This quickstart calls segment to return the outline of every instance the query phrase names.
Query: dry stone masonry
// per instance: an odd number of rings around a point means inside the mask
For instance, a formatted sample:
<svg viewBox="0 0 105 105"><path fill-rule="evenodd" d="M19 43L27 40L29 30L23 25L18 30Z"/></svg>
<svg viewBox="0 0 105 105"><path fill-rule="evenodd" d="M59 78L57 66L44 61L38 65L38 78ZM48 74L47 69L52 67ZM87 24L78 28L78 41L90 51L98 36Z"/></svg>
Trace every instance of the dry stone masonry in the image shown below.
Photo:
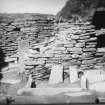
<svg viewBox="0 0 105 105"><path fill-rule="evenodd" d="M8 15L4 14L4 15L2 13L1 16L3 19L1 20L0 27L0 35L1 39L0 37L1 42L0 46L2 47L3 51L5 54L5 55L10 57L12 54L12 56L17 53L18 43L19 38L20 40L24 40L28 39L30 44L30 47L37 42L38 43L42 42L52 36L53 28L53 16L39 15L35 16L37 15L31 14L6 14ZM3 18L2 15L5 16Z"/></svg>
<svg viewBox="0 0 105 105"><path fill-rule="evenodd" d="M68 22L56 23L54 19L54 16L40 15L30 15L28 14L24 15L18 15L18 19L16 16L12 15L5 15L9 18L13 18L12 21L8 20L3 20L0 24L0 46L5 54L7 61L7 62L14 61L12 60L18 61L19 55L19 44L20 42L26 40L30 47L26 47L27 45L27 44L22 45L24 50L25 46L28 51L23 51L24 60L24 64L25 72L27 75L31 73L34 79L37 80L49 79L51 71L52 65L57 65L55 64L63 65L64 78L65 77L66 77L69 72L69 67L74 65L78 67L78 70L89 70L97 68L104 67L105 65L105 47L97 47L99 37L100 37L105 34L105 29L99 29L96 30L94 25L89 21L85 22Z"/></svg>

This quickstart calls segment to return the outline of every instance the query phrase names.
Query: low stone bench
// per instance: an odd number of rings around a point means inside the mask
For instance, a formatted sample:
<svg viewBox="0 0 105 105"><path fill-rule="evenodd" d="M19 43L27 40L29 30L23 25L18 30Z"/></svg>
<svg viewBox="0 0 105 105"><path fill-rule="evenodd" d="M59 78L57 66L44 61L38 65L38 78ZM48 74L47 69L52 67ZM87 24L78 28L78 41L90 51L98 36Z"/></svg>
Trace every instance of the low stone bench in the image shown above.
<svg viewBox="0 0 105 105"><path fill-rule="evenodd" d="M81 92L68 93L66 94L67 100L67 102L72 103L96 103L97 96L96 95L95 91L79 91Z"/></svg>
<svg viewBox="0 0 105 105"><path fill-rule="evenodd" d="M37 103L46 103L50 104L55 103L95 103L96 99L97 99L96 95L94 91L83 91L79 88L31 88L33 89L27 88L28 89L24 90L25 89L18 91L18 95L19 95L17 98L16 96L16 100L18 98L17 104L22 101L22 105L24 102L24 105L26 101L29 101L26 103L30 103L28 102L30 101ZM24 98L22 99L22 96ZM35 99L32 99L34 98L35 96ZM20 98L18 97L21 97L21 98ZM30 98L31 96L32 98ZM39 97L41 98L38 98Z"/></svg>

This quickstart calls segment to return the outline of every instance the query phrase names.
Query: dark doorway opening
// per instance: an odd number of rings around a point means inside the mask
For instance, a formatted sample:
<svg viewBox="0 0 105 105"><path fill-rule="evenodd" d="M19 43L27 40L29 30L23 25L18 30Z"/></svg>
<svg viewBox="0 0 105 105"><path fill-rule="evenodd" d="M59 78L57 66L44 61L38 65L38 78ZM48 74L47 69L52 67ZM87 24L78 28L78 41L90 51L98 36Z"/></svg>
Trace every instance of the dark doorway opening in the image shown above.
<svg viewBox="0 0 105 105"><path fill-rule="evenodd" d="M96 29L105 28L105 11L96 11L94 14L92 21L92 24L95 25Z"/></svg>
<svg viewBox="0 0 105 105"><path fill-rule="evenodd" d="M105 34L98 36L97 41L97 46L95 47L100 48L105 47Z"/></svg>

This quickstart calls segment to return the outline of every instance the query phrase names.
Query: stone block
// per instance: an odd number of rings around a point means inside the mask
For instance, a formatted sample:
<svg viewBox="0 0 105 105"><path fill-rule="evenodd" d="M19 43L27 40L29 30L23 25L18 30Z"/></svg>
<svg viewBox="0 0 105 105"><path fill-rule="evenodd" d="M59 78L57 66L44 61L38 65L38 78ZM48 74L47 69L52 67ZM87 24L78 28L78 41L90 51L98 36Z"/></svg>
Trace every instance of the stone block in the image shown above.
<svg viewBox="0 0 105 105"><path fill-rule="evenodd" d="M76 47L80 48L85 46L85 43L78 43L74 45L76 46L74 47Z"/></svg>
<svg viewBox="0 0 105 105"><path fill-rule="evenodd" d="M96 60L94 59L90 60L84 60L83 59L82 64L89 64L96 63Z"/></svg>
<svg viewBox="0 0 105 105"><path fill-rule="evenodd" d="M71 48L67 48L68 51L75 52L81 52L82 50L82 48L78 48L75 47Z"/></svg>
<svg viewBox="0 0 105 105"><path fill-rule="evenodd" d="M63 82L63 65L52 65L52 68L49 80L49 84L54 84L58 83Z"/></svg>
<svg viewBox="0 0 105 105"><path fill-rule="evenodd" d="M98 47L97 52L105 52L105 48L99 48Z"/></svg>
<svg viewBox="0 0 105 105"><path fill-rule="evenodd" d="M79 35L71 35L71 39L79 39L80 38Z"/></svg>
<svg viewBox="0 0 105 105"><path fill-rule="evenodd" d="M74 83L74 82L78 81L78 72L77 74L78 71L76 67L77 66L69 66L69 71L70 83Z"/></svg>
<svg viewBox="0 0 105 105"><path fill-rule="evenodd" d="M83 51L86 52L91 52L91 53L96 51L96 48L83 48Z"/></svg>
<svg viewBox="0 0 105 105"><path fill-rule="evenodd" d="M105 81L105 72L102 70L91 70L86 72L85 71L85 76L90 84L96 83L99 82Z"/></svg>

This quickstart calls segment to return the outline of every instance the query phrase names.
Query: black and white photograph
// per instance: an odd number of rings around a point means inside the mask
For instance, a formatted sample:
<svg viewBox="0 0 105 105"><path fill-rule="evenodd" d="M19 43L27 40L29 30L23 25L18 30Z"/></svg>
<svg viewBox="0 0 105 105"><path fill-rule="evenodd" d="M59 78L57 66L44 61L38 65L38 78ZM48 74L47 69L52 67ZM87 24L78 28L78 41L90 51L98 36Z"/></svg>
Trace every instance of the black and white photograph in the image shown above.
<svg viewBox="0 0 105 105"><path fill-rule="evenodd" d="M67 104L67 105L74 104L105 104L105 0L0 0L0 105L27 105L40 104L44 105L49 104L54 104L58 105Z"/></svg>

